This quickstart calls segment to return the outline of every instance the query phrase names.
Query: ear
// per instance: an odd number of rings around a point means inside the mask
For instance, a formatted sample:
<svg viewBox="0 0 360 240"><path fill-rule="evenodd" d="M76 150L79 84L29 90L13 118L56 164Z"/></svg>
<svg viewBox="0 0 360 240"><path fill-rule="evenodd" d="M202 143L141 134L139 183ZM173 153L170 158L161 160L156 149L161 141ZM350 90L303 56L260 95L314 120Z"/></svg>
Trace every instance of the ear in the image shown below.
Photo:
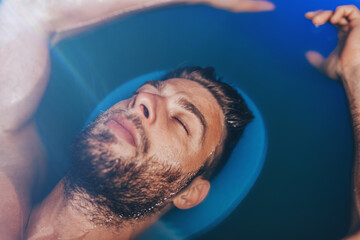
<svg viewBox="0 0 360 240"><path fill-rule="evenodd" d="M210 182L201 178L202 177L197 177L199 178L194 179L192 183L183 191L177 196L173 199L173 203L177 208L182 209L188 209L193 207L197 205L203 201L207 195L210 189Z"/></svg>

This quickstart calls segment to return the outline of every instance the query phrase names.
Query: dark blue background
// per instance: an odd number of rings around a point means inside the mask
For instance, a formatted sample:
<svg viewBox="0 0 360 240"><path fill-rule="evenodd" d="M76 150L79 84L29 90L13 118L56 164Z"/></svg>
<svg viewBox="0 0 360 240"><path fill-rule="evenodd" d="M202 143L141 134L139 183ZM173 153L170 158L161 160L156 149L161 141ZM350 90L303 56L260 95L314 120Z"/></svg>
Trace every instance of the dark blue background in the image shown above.
<svg viewBox="0 0 360 240"><path fill-rule="evenodd" d="M253 189L233 214L217 227L199 239L338 239L345 235L349 225L351 192L350 188L353 151L351 120L344 91L340 83L328 79L320 74L307 63L304 54L308 49L317 50L326 55L336 46L336 31L330 24L317 28L303 17L306 11L320 9L334 9L339 3L344 4L352 3L360 6L360 1L284 1L277 0L275 12L247 14L235 14L203 6L193 6L169 7L129 16L62 42L52 49L51 80L37 116L38 123L51 158L48 191L64 174L69 164L67 157L73 137L79 132L88 116L99 100L115 87L134 77L157 70L174 68L189 65L214 66L219 74L232 80L250 96L258 106L264 117L268 131L269 141L268 155L262 172Z"/></svg>

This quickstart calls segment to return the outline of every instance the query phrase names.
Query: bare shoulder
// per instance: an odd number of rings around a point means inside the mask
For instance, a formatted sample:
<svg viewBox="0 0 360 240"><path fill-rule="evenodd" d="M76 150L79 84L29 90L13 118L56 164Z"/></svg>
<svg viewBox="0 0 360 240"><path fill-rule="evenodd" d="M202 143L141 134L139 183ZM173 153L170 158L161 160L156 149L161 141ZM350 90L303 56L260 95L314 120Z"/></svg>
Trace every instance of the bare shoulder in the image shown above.
<svg viewBox="0 0 360 240"><path fill-rule="evenodd" d="M31 210L32 204L31 200L36 189L40 185L44 175L45 165L45 152L34 122L17 131L11 132L1 132L0 135L0 220L0 239L19 239L22 234Z"/></svg>

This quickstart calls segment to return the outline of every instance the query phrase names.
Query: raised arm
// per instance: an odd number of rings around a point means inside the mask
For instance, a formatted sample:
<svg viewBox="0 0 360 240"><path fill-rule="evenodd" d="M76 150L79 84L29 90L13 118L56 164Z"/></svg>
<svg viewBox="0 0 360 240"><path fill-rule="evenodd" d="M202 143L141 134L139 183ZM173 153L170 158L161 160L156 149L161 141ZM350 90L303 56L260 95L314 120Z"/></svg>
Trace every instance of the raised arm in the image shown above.
<svg viewBox="0 0 360 240"><path fill-rule="evenodd" d="M82 30L126 13L142 10L167 4L183 3L190 4L203 3L234 11L263 11L273 9L273 4L265 1L233 0L111 0L24 0L4 0L0 7L0 57L1 61L0 70L0 116L0 131L14 130L20 128L29 121L37 107L47 82L48 68L48 42L50 38L65 34Z"/></svg>
<svg viewBox="0 0 360 240"><path fill-rule="evenodd" d="M306 13L305 17L311 20L316 25L321 25L329 22L338 28L338 44L334 51L326 58L322 56L317 52L311 51L307 52L306 56L308 60L312 65L331 78L341 80L346 91L353 120L353 124L355 141L355 155L353 187L353 197L354 201L353 220L348 239L360 239L360 224L359 220L360 212L360 11L354 6L340 6L334 11L325 11L321 10L313 12Z"/></svg>

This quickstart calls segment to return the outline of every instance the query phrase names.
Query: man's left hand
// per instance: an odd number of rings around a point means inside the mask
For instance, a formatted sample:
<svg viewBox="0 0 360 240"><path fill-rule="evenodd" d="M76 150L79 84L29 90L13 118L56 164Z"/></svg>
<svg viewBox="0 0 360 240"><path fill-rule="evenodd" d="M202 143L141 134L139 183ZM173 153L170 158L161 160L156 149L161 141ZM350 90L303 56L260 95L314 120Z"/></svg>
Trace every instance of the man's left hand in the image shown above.
<svg viewBox="0 0 360 240"><path fill-rule="evenodd" d="M311 20L317 26L322 25L329 22L338 28L338 45L330 55L325 59L320 53L313 51L308 51L306 54L308 61L315 67L332 79L351 79L350 75L359 70L360 64L360 11L356 6L349 5L337 7L335 11L326 10L320 10L306 13L305 17Z"/></svg>

